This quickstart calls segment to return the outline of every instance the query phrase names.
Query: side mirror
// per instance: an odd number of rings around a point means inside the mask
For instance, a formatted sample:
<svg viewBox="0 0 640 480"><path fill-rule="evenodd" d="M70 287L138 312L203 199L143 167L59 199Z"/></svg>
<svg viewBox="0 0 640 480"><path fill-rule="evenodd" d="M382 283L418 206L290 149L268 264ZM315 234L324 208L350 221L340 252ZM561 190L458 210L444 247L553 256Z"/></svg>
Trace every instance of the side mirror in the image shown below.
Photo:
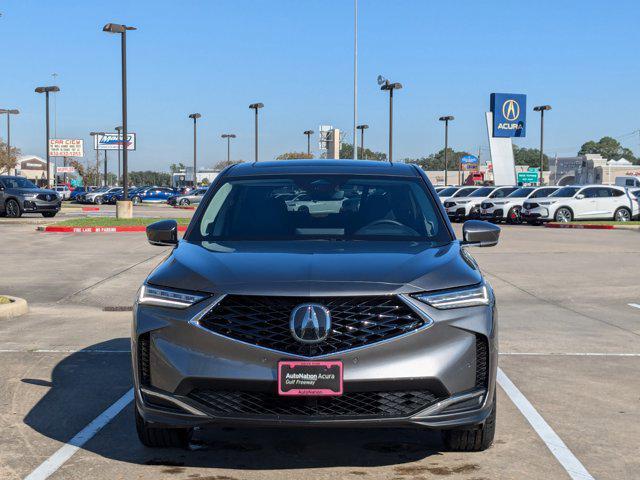
<svg viewBox="0 0 640 480"><path fill-rule="evenodd" d="M161 220L163 221L156 222L147 226L146 231L147 237L150 244L158 246L173 246L178 244L178 226L176 220Z"/></svg>
<svg viewBox="0 0 640 480"><path fill-rule="evenodd" d="M585 195L583 194L577 194L575 198L578 199L584 199L585 197Z"/></svg>
<svg viewBox="0 0 640 480"><path fill-rule="evenodd" d="M476 220L468 220L463 225L463 238L462 245L470 246L487 247L495 246L498 243L501 229L497 226L488 222Z"/></svg>

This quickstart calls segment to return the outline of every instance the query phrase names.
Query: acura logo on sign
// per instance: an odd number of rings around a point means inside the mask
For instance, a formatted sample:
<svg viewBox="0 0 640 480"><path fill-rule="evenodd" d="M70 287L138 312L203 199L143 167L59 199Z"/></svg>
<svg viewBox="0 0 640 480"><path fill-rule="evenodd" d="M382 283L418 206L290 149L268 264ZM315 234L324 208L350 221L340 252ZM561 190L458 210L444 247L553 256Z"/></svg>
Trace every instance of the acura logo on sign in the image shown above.
<svg viewBox="0 0 640 480"><path fill-rule="evenodd" d="M301 304L292 311L290 318L290 329L293 337L300 342L308 344L312 344L321 342L327 338L331 327L331 319L329 310L324 306L317 304Z"/></svg>

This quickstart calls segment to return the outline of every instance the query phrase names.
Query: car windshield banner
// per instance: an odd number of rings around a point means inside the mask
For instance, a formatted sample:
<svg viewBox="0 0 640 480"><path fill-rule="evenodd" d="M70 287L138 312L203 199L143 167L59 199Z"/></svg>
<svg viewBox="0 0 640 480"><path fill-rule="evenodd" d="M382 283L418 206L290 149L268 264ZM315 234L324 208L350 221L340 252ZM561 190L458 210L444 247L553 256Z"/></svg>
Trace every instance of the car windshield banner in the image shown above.
<svg viewBox="0 0 640 480"><path fill-rule="evenodd" d="M492 93L490 97L490 109L493 114L493 137L526 137L526 95L522 94Z"/></svg>
<svg viewBox="0 0 640 480"><path fill-rule="evenodd" d="M94 135L94 150L114 150L123 149L124 144L126 143L127 150L136 150L136 133L127 133L128 140L125 143L122 133L106 133L102 135Z"/></svg>

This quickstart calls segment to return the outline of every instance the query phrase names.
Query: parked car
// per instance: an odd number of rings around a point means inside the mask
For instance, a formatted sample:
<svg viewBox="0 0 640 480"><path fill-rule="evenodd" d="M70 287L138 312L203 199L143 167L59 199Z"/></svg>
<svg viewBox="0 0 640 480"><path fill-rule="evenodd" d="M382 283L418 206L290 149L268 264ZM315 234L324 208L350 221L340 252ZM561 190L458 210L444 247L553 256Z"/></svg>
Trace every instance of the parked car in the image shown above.
<svg viewBox="0 0 640 480"><path fill-rule="evenodd" d="M475 186L465 186L461 187L449 187L453 190L450 190L438 195L443 205L447 200L457 198L455 199L460 199L466 197L479 188Z"/></svg>
<svg viewBox="0 0 640 480"><path fill-rule="evenodd" d="M88 193L83 196L83 201L87 203L100 204L104 203L104 195L112 193L117 193L123 190L121 187L104 187Z"/></svg>
<svg viewBox="0 0 640 480"><path fill-rule="evenodd" d="M57 192L60 196L62 200L69 200L71 197L71 193L72 193L70 189L67 185L57 185L52 189Z"/></svg>
<svg viewBox="0 0 640 480"><path fill-rule="evenodd" d="M529 199L543 198L549 196L560 188L556 186L547 186L545 187L521 187L516 190L503 199L496 199L486 200L481 203L481 219L491 221L498 223L504 221L508 223L515 224L522 223L521 211L523 203Z"/></svg>
<svg viewBox="0 0 640 480"><path fill-rule="evenodd" d="M463 240L458 241L424 172L411 164L358 161L302 161L240 163L218 176L193 217L190 228L179 242L177 221L167 219L146 227L150 244L174 247L143 283L134 306L132 337L135 424L140 442L149 447L187 447L192 428L223 424L251 426L306 427L388 427L441 428L446 449L477 452L491 446L496 423L497 325L495 295L466 248L470 246L490 247L498 243L499 226L472 220L462 227ZM315 215L289 210L274 192L288 185L320 202L339 195L358 202L358 208L346 216L337 202L333 211Z"/></svg>
<svg viewBox="0 0 640 480"><path fill-rule="evenodd" d="M545 199L533 201L529 200L523 203L522 218L529 223L538 223L552 221L566 223L575 220L604 220L627 221L637 217L640 213L638 198L632 194L624 187L599 185L589 185L585 186L564 186Z"/></svg>
<svg viewBox="0 0 640 480"><path fill-rule="evenodd" d="M487 187L481 187L477 188L466 196L461 198L451 198L444 202L445 209L450 219L457 221L470 218L480 218L480 205L484 200L503 198L519 188L514 186L489 186Z"/></svg>
<svg viewBox="0 0 640 480"><path fill-rule="evenodd" d="M448 186L450 187L445 187L439 190L435 190L440 198L449 198L453 196L461 187L455 186ZM471 188L470 191L472 191Z"/></svg>
<svg viewBox="0 0 640 480"><path fill-rule="evenodd" d="M70 196L70 201L76 200L78 196L83 194L87 192L86 188L84 187L75 187L72 192L71 190Z"/></svg>
<svg viewBox="0 0 640 480"><path fill-rule="evenodd" d="M115 204L117 199L118 195L121 195L123 191L123 187L114 187L112 190L106 193L102 194L101 199L101 203L106 204ZM97 199L96 198L96 203L98 203Z"/></svg>
<svg viewBox="0 0 640 480"><path fill-rule="evenodd" d="M149 188L143 189L137 191L131 195L130 193L130 197L134 205L136 205L144 202L155 203L165 202L169 197L174 196L176 192L172 188L166 187L153 187Z"/></svg>
<svg viewBox="0 0 640 480"><path fill-rule="evenodd" d="M186 194L178 195L174 195L170 197L167 201L168 204L173 205L187 206L192 204L195 205L199 204L205 194L209 189L200 187Z"/></svg>
<svg viewBox="0 0 640 480"><path fill-rule="evenodd" d="M13 218L17 218L21 217L23 213L40 213L45 217L54 217L60 209L62 200L60 195L53 190L39 188L32 182L24 177L18 176L0 175L0 216L5 216Z"/></svg>

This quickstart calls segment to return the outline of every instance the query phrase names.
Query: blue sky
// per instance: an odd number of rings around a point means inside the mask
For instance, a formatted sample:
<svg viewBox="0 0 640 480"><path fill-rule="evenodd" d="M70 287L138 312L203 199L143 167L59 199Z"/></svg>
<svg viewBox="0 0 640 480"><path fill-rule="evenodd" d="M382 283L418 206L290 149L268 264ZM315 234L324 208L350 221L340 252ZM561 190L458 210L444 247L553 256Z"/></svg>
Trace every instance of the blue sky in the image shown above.
<svg viewBox="0 0 640 480"><path fill-rule="evenodd" d="M22 114L12 121L12 142L26 153L44 155L44 98L32 92L37 85L52 84L54 71L61 90L56 100L58 138L88 138L89 130L108 130L120 123L120 39L100 31L106 22L128 23L139 28L128 36L129 128L139 134L139 149L130 155L131 169L168 169L170 162L191 162L192 126L186 115L195 111L203 113L199 125L199 165L210 166L226 157L226 145L219 135L227 131L239 135L232 147L233 158L253 159L253 118L247 104L258 101L266 104L261 113L261 159L267 159L286 151L306 149L305 131L328 123L345 130L350 140L352 120L353 4L351 0L281 0L137 1L7 0L1 4L0 32L5 70L0 83L0 108L19 108ZM437 118L445 114L456 115L449 132L452 147L474 151L487 143L484 116L491 91L528 94L528 137L514 141L521 146L536 146L539 141L538 117L531 110L532 105L549 102L554 108L545 118L545 149L548 154L573 155L584 141L610 135L618 137L640 128L639 63L638 59L640 3L634 2L558 1L511 2L400 0L359 0L359 121L371 125L365 136L367 147L386 152L388 103L375 81L379 73L405 86L395 97L395 158L424 156L442 147L443 129ZM640 138L625 138L623 143L640 155ZM5 137L5 120L0 118L0 136Z"/></svg>

